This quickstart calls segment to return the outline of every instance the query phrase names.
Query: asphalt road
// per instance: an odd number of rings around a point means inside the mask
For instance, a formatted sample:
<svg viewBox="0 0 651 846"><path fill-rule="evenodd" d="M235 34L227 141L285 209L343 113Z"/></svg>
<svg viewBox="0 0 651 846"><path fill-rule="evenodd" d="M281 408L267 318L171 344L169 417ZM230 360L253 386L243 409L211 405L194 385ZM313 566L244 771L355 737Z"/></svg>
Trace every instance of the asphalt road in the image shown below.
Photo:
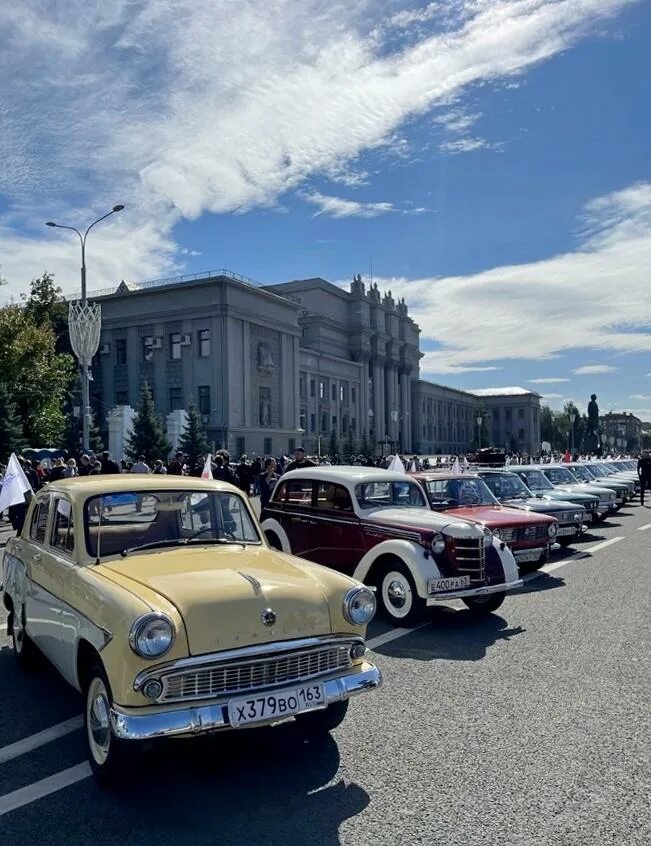
<svg viewBox="0 0 651 846"><path fill-rule="evenodd" d="M368 636L386 680L383 689L352 701L347 720L326 742L304 743L291 725L215 736L208 740L172 741L153 748L131 780L115 792L101 791L87 775L82 734L75 721L62 737L33 736L81 713L80 698L46 667L28 676L16 670L10 645L0 629L0 834L11 846L74 844L209 846L233 844L299 844L361 846L422 843L428 846L562 846L651 844L651 649L651 508L632 506L597 528L572 550L555 552L552 563L490 617L476 622L457 606L437 609L426 626L410 632L393 631L381 621L374 622Z"/></svg>

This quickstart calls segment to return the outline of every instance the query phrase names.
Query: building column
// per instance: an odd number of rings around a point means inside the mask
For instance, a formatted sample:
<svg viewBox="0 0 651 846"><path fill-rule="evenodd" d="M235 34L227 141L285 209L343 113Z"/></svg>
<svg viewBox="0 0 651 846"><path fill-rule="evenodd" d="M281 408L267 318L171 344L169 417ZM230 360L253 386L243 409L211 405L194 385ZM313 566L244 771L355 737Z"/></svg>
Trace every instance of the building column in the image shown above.
<svg viewBox="0 0 651 846"><path fill-rule="evenodd" d="M385 368L386 388L386 428L390 442L397 442L397 427L398 421L393 418L399 417L398 401L395 388L396 386L396 371L395 364L391 361L387 361Z"/></svg>
<svg viewBox="0 0 651 846"><path fill-rule="evenodd" d="M400 382L400 394L401 400L400 405L401 425L403 448L405 452L412 452L412 432L413 424L412 417L411 398L410 369L401 367L399 376Z"/></svg>
<svg viewBox="0 0 651 846"><path fill-rule="evenodd" d="M385 399L385 390L384 359L377 357L372 360L373 371L374 419L375 438L378 443L383 442L386 430Z"/></svg>

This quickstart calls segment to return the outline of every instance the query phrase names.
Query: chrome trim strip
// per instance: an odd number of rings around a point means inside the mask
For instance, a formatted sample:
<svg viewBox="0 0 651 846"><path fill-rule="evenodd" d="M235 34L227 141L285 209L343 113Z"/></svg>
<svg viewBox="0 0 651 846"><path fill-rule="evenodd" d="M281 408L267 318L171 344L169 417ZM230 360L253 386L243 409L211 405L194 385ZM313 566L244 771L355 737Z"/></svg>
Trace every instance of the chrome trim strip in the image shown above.
<svg viewBox="0 0 651 846"><path fill-rule="evenodd" d="M434 594L428 595L426 602L427 607L435 604L441 601L488 594L511 591L522 587L524 583L522 579L518 579L510 582L493 585L484 586L472 589L464 589L443 594Z"/></svg>
<svg viewBox="0 0 651 846"><path fill-rule="evenodd" d="M360 635L346 634L328 635L262 644L185 658L159 665L140 672L134 680L133 687L137 692L149 678L160 678L160 676L188 669L199 669L212 666L219 663L238 660L247 660L252 657L263 656L272 656L278 653L293 651L319 646L336 645L342 642L356 642L364 643L364 639Z"/></svg>
<svg viewBox="0 0 651 846"><path fill-rule="evenodd" d="M111 724L114 735L120 739L141 741L156 738L189 735L229 728L228 717L227 700L222 704L212 704L182 709L166 708L143 714L142 709L132 708L128 709L113 705L111 709ZM381 671L374 665L364 661L358 672L340 676L324 682L326 704L328 705L380 687L382 683ZM252 724L258 726L277 721L273 719Z"/></svg>

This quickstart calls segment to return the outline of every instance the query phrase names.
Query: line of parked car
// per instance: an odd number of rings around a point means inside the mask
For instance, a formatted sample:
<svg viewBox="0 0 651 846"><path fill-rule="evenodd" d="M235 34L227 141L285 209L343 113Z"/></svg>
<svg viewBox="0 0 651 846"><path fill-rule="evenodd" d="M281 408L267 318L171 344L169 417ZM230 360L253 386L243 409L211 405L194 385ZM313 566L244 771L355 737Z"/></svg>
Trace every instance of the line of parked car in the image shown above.
<svg viewBox="0 0 651 846"><path fill-rule="evenodd" d="M258 522L247 496L230 484L188 477L129 474L64 479L48 484L31 498L21 533L7 542L2 562L2 597L15 658L23 668L33 667L41 652L82 695L88 758L98 781L110 782L138 769L133 763L148 741L264 725L291 718L308 736L331 731L345 719L349 698L380 686L383 676L366 654L366 630L378 603L389 618L400 625L413 624L429 607L448 599L461 599L473 615L497 610L507 593L522 585L521 570L547 561L553 543L570 544L591 520L602 520L632 497L636 489L635 471L626 463L528 467L457 474L447 472L407 475L359 467L322 467L292 471L281 478Z"/></svg>

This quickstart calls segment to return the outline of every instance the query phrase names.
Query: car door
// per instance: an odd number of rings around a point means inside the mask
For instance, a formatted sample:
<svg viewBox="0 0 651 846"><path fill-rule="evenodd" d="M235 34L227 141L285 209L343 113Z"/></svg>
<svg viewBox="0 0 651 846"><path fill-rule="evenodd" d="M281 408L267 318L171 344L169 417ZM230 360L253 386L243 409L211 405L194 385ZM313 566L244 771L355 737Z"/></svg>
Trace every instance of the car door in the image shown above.
<svg viewBox="0 0 651 846"><path fill-rule="evenodd" d="M36 507L32 513L30 528L30 542L25 548L25 562L28 569L29 585L26 607L26 622L27 632L39 648L68 679L71 649L70 638L66 638L65 598L72 560L62 561L57 549L52 547L52 532L54 528L61 529L61 521L55 518L57 508L68 509L70 515L66 520L66 537L68 532L67 524L72 522L69 499L61 506L62 498L45 493L38 495Z"/></svg>
<svg viewBox="0 0 651 846"><path fill-rule="evenodd" d="M303 556L310 547L310 533L313 492L313 480L301 478L278 483L278 490L274 492L273 503L274 510L273 517L277 519L286 534L289 541L292 554Z"/></svg>
<svg viewBox="0 0 651 846"><path fill-rule="evenodd" d="M355 513L349 491L342 485L318 480L315 484L315 496L308 531L308 548L305 553L306 558L349 575L353 573L362 555L362 537L360 521Z"/></svg>

